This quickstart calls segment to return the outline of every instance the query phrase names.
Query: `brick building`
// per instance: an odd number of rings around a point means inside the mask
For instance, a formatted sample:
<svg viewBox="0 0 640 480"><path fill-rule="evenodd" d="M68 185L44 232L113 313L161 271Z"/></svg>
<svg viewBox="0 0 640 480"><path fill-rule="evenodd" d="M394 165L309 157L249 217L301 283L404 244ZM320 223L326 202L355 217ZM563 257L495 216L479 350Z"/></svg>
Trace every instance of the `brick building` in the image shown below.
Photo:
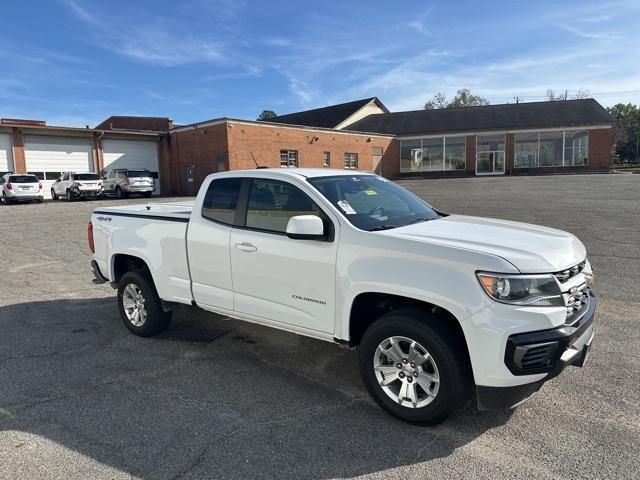
<svg viewBox="0 0 640 480"><path fill-rule="evenodd" d="M279 116L266 121L251 121L223 118L172 128L160 139L161 169L172 173L164 176L163 191L182 193L197 188L207 174L220 170L265 167L329 167L373 171L390 178L405 176L448 176L598 172L608 171L611 157L613 120L602 106L592 99L552 102L539 102L391 113L376 97L353 102Z"/></svg>
<svg viewBox="0 0 640 480"><path fill-rule="evenodd" d="M93 129L53 127L37 121L7 120L0 121L0 171L32 172L47 180L66 169L78 169L101 172L110 168L148 168L159 180L159 192L166 194L195 194L206 175L217 171L263 167L326 167L372 171L389 178L405 176L450 176L600 172L609 171L612 145L613 119L594 99L497 105L449 109L390 112L378 98L365 99L276 117L265 122L223 118L178 126L166 117L132 117L112 116Z"/></svg>

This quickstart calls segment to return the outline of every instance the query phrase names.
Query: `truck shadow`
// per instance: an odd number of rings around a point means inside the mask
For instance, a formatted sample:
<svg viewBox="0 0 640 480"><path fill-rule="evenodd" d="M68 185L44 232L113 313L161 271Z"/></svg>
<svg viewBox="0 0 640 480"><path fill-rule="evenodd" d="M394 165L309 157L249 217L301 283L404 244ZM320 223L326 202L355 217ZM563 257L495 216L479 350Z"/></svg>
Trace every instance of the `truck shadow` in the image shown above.
<svg viewBox="0 0 640 480"><path fill-rule="evenodd" d="M53 444L52 456L65 449L79 453L96 468L114 469L145 478L209 477L214 478L321 478L352 477L445 457L510 418L511 412L478 412L470 405L461 415L435 428L411 426L386 414L371 402L358 378L354 352L326 343L231 320L189 308L176 312L175 323L223 328L227 333L210 344L196 344L182 341L138 338L128 332L119 319L113 297L32 302L0 307L0 444L15 440L15 447L41 441ZM17 473L9 463L7 471Z"/></svg>

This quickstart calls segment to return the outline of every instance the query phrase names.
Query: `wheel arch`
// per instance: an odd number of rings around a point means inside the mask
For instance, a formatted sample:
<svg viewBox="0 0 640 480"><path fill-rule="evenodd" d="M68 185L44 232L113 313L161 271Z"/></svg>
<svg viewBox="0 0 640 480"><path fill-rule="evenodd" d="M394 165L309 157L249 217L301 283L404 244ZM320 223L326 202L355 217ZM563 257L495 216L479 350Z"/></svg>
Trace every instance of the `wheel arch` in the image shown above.
<svg viewBox="0 0 640 480"><path fill-rule="evenodd" d="M457 344L470 371L473 371L467 341L459 319L449 310L437 304L422 300L395 294L374 291L360 293L353 299L349 315L349 336L348 345L356 348L360 343L365 331L378 319L385 314L398 310L412 310L427 313L421 320L429 323L429 325L442 331Z"/></svg>
<svg viewBox="0 0 640 480"><path fill-rule="evenodd" d="M155 281L148 263L144 258L134 255L122 253L115 253L111 258L110 266L111 272L110 278L114 284L118 284L123 275L129 271L144 271L151 279L155 286Z"/></svg>

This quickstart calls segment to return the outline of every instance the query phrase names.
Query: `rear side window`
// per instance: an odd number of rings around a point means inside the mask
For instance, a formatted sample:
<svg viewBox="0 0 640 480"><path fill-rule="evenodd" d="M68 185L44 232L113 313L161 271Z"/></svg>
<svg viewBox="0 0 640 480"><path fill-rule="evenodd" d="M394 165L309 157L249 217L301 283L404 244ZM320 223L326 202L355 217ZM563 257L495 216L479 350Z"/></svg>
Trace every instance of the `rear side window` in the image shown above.
<svg viewBox="0 0 640 480"><path fill-rule="evenodd" d="M80 180L91 181L95 180L95 181L99 180L99 176L96 174L74 174L74 180Z"/></svg>
<svg viewBox="0 0 640 480"><path fill-rule="evenodd" d="M142 170L131 170L127 172L127 176L131 178L150 177L151 177L151 173L150 171Z"/></svg>
<svg viewBox="0 0 640 480"><path fill-rule="evenodd" d="M38 178L34 175L12 175L9 180L12 183L38 183Z"/></svg>
<svg viewBox="0 0 640 480"><path fill-rule="evenodd" d="M221 179L212 181L207 190L203 203L202 216L213 221L233 226L235 217L237 203L242 183L242 178L229 178L227 179Z"/></svg>
<svg viewBox="0 0 640 480"><path fill-rule="evenodd" d="M264 179L254 179L251 186L246 219L246 227L270 232L285 233L288 222L291 217L299 215L314 215L322 218L321 210L307 195L295 186L281 181Z"/></svg>

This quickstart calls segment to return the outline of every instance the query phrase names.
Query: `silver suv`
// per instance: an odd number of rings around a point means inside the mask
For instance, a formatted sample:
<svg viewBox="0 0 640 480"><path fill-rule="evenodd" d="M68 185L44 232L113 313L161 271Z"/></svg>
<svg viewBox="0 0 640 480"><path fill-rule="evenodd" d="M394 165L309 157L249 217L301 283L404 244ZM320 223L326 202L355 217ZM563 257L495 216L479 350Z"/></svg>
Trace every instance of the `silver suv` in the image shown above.
<svg viewBox="0 0 640 480"><path fill-rule="evenodd" d="M113 169L103 178L104 182L104 194L115 195L119 198L125 198L132 194L140 194L146 197L151 197L155 187L154 180L150 171L145 169Z"/></svg>
<svg viewBox="0 0 640 480"><path fill-rule="evenodd" d="M102 192L103 182L98 174L89 172L85 173L66 172L55 181L51 187L51 196L53 200L57 200L61 197L65 197L67 201L71 201L75 199L102 198Z"/></svg>
<svg viewBox="0 0 640 480"><path fill-rule="evenodd" d="M23 201L35 201L42 203L44 199L42 184L35 175L29 174L14 174L8 173L0 178L0 196L3 203L8 204Z"/></svg>

